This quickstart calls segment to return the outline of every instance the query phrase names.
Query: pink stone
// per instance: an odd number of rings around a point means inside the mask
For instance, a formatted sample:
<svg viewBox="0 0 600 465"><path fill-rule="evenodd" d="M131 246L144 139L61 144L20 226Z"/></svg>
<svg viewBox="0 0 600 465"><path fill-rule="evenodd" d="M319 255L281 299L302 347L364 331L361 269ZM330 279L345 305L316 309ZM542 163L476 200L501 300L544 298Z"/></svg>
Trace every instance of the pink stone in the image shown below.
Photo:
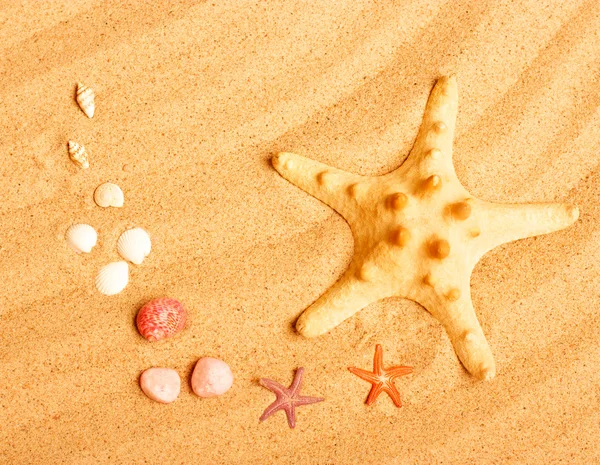
<svg viewBox="0 0 600 465"><path fill-rule="evenodd" d="M180 378L178 374L175 370L168 368L149 368L143 372L140 378L140 385L142 390L150 399L162 403L170 403L176 400L180 392Z"/></svg>
<svg viewBox="0 0 600 465"><path fill-rule="evenodd" d="M201 397L212 397L220 395L226 392L233 385L233 375L229 366L221 360L210 357L204 357L199 360L196 365L193 372L191 382L194 393Z"/></svg>

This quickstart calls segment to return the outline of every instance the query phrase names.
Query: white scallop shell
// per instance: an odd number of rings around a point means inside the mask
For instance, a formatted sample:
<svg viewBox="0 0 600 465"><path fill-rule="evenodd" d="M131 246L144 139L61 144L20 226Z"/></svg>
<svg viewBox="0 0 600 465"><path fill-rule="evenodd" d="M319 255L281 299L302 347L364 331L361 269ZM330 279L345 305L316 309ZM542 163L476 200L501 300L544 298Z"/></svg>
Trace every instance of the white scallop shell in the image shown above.
<svg viewBox="0 0 600 465"><path fill-rule="evenodd" d="M98 206L106 208L107 207L122 207L124 203L124 195L121 189L118 185L112 183L106 182L97 187L94 193L94 200Z"/></svg>
<svg viewBox="0 0 600 465"><path fill-rule="evenodd" d="M136 228L125 231L119 238L117 244L118 253L125 259L137 265L141 264L144 259L151 251L151 241L147 232L141 228Z"/></svg>
<svg viewBox="0 0 600 465"><path fill-rule="evenodd" d="M73 162L81 168L85 169L89 168L89 162L87 153L85 147L73 141L69 141L68 146L70 157Z"/></svg>
<svg viewBox="0 0 600 465"><path fill-rule="evenodd" d="M120 261L118 262L114 262L107 265L102 268L96 277L95 282L96 288L103 294L108 296L117 294L123 290L127 285L129 280L129 265L124 261Z"/></svg>
<svg viewBox="0 0 600 465"><path fill-rule="evenodd" d="M82 84L83 83L77 83L77 95L76 99L80 107L89 118L93 117L95 110L95 101L94 103L95 95L93 89Z"/></svg>
<svg viewBox="0 0 600 465"><path fill-rule="evenodd" d="M65 236L68 244L77 254L82 252L89 253L97 243L97 234L95 230L92 226L85 224L75 224L68 228Z"/></svg>

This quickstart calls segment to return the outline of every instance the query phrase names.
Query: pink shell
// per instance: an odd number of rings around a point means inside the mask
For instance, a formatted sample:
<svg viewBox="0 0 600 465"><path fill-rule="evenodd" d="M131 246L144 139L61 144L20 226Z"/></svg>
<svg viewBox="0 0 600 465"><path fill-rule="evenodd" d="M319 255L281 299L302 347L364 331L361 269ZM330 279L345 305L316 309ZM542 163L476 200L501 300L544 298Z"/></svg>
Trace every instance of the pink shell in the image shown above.
<svg viewBox="0 0 600 465"><path fill-rule="evenodd" d="M229 366L221 360L210 357L204 357L198 361L194 369L191 380L192 389L197 396L204 397L212 397L220 395L226 392L233 385L233 375Z"/></svg>
<svg viewBox="0 0 600 465"><path fill-rule="evenodd" d="M178 300L169 298L158 298L146 303L140 310L137 316L137 327L142 336L149 341L156 341L173 336L184 328L186 319L186 313L184 307Z"/></svg>

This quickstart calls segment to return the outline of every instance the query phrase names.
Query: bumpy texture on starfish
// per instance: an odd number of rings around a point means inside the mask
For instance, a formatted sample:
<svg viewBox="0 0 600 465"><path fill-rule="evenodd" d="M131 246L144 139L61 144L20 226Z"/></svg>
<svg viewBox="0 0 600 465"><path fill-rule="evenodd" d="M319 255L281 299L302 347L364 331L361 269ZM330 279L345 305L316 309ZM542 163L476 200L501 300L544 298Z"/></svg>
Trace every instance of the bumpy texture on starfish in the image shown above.
<svg viewBox="0 0 600 465"><path fill-rule="evenodd" d="M378 344L376 346L374 360L374 371L371 372L352 367L348 368L352 373L371 383L372 387L366 402L367 405L372 405L382 392L386 392L397 407L402 407L400 395L393 382L397 378L412 373L413 371L412 367L404 366L397 366L384 368L383 363L383 357L382 346Z"/></svg>
<svg viewBox="0 0 600 465"><path fill-rule="evenodd" d="M286 414L288 423L290 428L294 428L296 423L296 418L295 407L320 402L325 399L300 395L300 390L304 368L301 367L297 369L293 382L288 389L277 382L263 378L260 380L261 384L276 394L276 400L270 405L269 405L260 418L261 422L265 420L278 410L284 410Z"/></svg>
<svg viewBox="0 0 600 465"><path fill-rule="evenodd" d="M443 77L437 82L430 95L420 130L408 158L398 169L383 176L373 177L352 174L292 153L279 153L272 158L273 166L284 178L330 206L343 216L352 230L355 243L354 258L346 274L303 313L296 324L297 331L307 337L316 337L332 329L361 309L378 300L393 296L405 297L421 304L444 326L459 358L469 372L480 379L491 379L495 374L495 362L473 308L470 293L470 275L475 265L485 253L503 243L560 230L572 224L579 216L578 208L567 204L499 204L482 201L471 196L458 180L452 162L452 147L457 111L458 95L455 77Z"/></svg>

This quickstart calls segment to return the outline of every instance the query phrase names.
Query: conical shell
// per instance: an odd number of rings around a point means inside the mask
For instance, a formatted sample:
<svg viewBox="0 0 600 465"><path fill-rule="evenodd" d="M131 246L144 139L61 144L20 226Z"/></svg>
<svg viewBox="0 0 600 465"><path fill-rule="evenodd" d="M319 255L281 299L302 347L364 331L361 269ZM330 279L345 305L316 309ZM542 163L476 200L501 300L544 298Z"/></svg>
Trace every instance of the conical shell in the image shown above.
<svg viewBox="0 0 600 465"><path fill-rule="evenodd" d="M111 207L115 207L119 208L123 206L124 202L124 195L121 189L118 185L108 182L104 183L97 187L94 193L94 200L97 205L104 208Z"/></svg>
<svg viewBox="0 0 600 465"><path fill-rule="evenodd" d="M82 252L89 253L97 243L97 234L95 230L92 226L85 224L75 224L68 229L65 236L68 244L77 254Z"/></svg>
<svg viewBox="0 0 600 465"><path fill-rule="evenodd" d="M123 290L127 286L129 278L129 267L126 261L120 261L111 263L103 267L98 274L95 281L96 288L103 294L108 296L117 294Z"/></svg>
<svg viewBox="0 0 600 465"><path fill-rule="evenodd" d="M73 141L69 141L68 146L70 157L73 162L81 168L85 169L89 168L89 162L87 153L85 147Z"/></svg>
<svg viewBox="0 0 600 465"><path fill-rule="evenodd" d="M92 88L86 86L81 83L77 83L77 95L76 99L80 107L89 118L91 118L94 116L95 108L95 94Z"/></svg>
<svg viewBox="0 0 600 465"><path fill-rule="evenodd" d="M121 257L137 265L141 264L144 259L151 251L151 241L147 232L141 228L136 228L125 231L119 238L117 244L117 249Z"/></svg>
<svg viewBox="0 0 600 465"><path fill-rule="evenodd" d="M136 321L138 329L142 336L149 341L157 341L175 335L184 328L186 319L186 313L184 307L178 300L170 298L159 298L151 301L144 305L138 313Z"/></svg>

